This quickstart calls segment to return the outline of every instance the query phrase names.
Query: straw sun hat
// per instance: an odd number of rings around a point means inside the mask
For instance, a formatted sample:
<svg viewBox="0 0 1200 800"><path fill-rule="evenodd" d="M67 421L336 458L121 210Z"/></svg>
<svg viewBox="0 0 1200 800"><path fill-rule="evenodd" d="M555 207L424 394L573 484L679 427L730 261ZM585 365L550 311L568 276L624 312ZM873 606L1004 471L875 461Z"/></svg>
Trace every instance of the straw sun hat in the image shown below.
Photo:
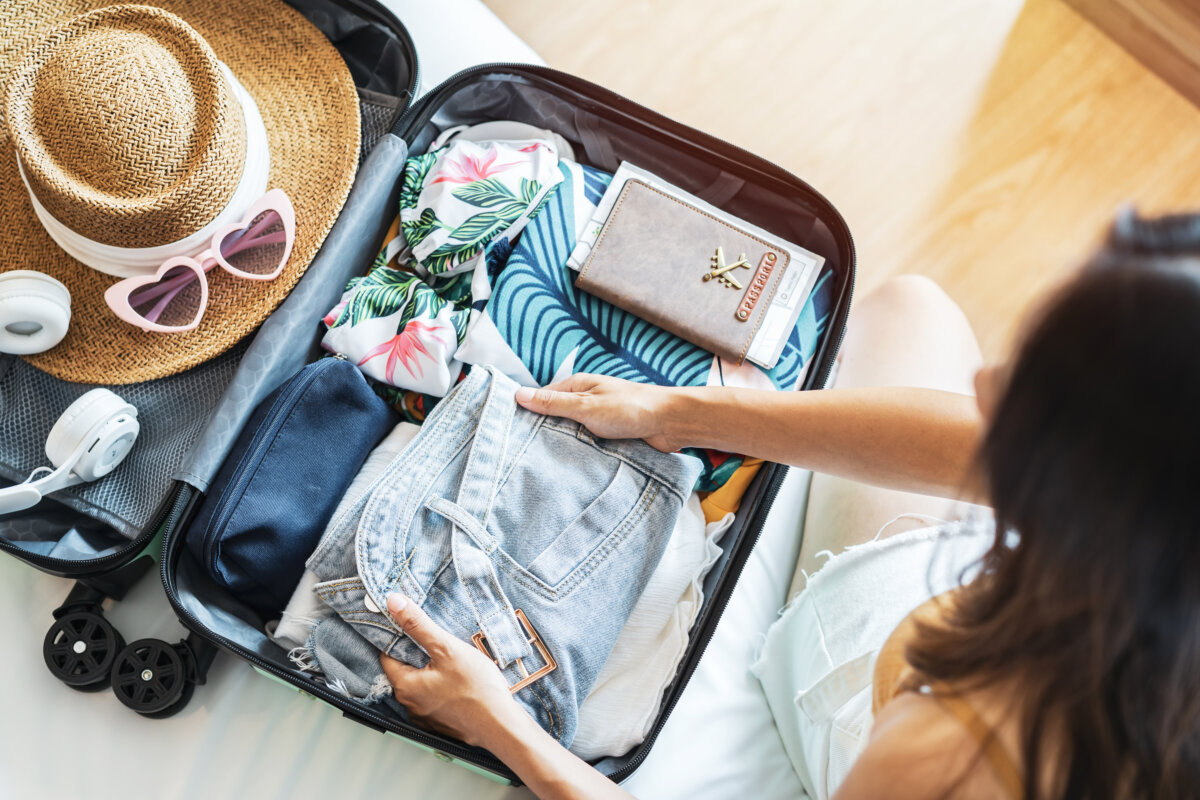
<svg viewBox="0 0 1200 800"><path fill-rule="evenodd" d="M356 90L347 66L327 38L301 15L280 0L159 0L148 5L111 5L103 0L3 0L0 4L0 79L3 83L0 132L0 270L35 269L62 281L72 293L72 320L66 338L52 350L25 358L40 369L65 380L120 385L167 376L193 367L227 350L262 322L300 279L343 206L356 170L360 128ZM207 273L210 303L199 327L186 333L147 333L115 317L104 301L104 290L126 272L119 248L157 248L199 237L217 221L241 221L236 205L263 187L286 191L296 212L296 240L283 275L270 282L241 280L216 268ZM70 256L57 241L87 260L91 267ZM92 247L107 253L98 265ZM208 248L207 238L186 256ZM88 249L74 249L78 238Z"/></svg>

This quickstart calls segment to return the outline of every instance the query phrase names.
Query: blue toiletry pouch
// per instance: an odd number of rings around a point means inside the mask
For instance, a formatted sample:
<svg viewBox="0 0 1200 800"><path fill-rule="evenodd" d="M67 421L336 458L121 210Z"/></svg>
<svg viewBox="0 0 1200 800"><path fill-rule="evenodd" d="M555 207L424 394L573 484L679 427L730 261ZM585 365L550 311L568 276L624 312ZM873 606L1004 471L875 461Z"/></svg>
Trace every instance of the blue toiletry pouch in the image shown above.
<svg viewBox="0 0 1200 800"><path fill-rule="evenodd" d="M288 601L303 572L306 559L312 553L343 495L369 454L399 420L396 414L369 386L361 372L346 359L330 357L310 363L268 395L255 410L216 477L187 533L187 547L212 578L266 620L276 618Z"/></svg>

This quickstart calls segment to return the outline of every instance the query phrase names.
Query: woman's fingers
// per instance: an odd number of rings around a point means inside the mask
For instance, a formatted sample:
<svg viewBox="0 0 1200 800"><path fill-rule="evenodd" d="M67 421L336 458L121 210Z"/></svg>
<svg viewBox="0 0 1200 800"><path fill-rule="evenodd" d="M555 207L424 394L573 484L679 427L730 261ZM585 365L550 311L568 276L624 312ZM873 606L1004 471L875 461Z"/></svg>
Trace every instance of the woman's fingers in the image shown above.
<svg viewBox="0 0 1200 800"><path fill-rule="evenodd" d="M602 379L602 377L585 373L574 373L558 381L547 384L544 388L550 391L561 392L587 392L597 388Z"/></svg>
<svg viewBox="0 0 1200 800"><path fill-rule="evenodd" d="M578 417L583 401L582 396L572 391L561 391L548 388L537 388L521 387L516 392L515 399L522 407L539 414L569 418L579 421Z"/></svg>
<svg viewBox="0 0 1200 800"><path fill-rule="evenodd" d="M386 676L393 687L398 699L409 695L411 685L421 670L399 661L386 654L381 653L380 662Z"/></svg>
<svg viewBox="0 0 1200 800"><path fill-rule="evenodd" d="M394 593L387 596L387 609L401 629L433 659L443 657L447 654L454 639L434 622L422 609L402 594Z"/></svg>
<svg viewBox="0 0 1200 800"><path fill-rule="evenodd" d="M541 388L522 387L516 391L516 401L528 410L547 415L565 417L582 422L586 404L605 389L605 378L585 373L577 373Z"/></svg>

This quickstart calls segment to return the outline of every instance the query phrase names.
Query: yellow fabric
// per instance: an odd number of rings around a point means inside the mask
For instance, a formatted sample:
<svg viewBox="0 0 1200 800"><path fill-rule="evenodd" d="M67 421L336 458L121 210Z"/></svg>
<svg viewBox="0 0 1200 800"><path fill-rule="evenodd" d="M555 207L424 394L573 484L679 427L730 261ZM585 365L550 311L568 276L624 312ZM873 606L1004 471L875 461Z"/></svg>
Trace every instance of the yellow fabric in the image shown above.
<svg viewBox="0 0 1200 800"><path fill-rule="evenodd" d="M714 491L702 494L701 505L707 524L723 519L727 514L738 511L742 497L763 463L762 459L747 457L724 485Z"/></svg>
<svg viewBox="0 0 1200 800"><path fill-rule="evenodd" d="M385 245L391 242L400 236L400 218L398 214L390 224L383 239ZM402 265L397 257L399 253L388 260L386 266L395 269L401 269Z"/></svg>

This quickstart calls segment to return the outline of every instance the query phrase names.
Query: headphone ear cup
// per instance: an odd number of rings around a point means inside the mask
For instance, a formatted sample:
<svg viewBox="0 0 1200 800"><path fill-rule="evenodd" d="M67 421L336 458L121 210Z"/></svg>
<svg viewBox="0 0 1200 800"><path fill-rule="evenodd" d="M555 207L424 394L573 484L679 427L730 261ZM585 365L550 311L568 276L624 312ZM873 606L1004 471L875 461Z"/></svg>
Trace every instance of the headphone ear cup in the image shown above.
<svg viewBox="0 0 1200 800"><path fill-rule="evenodd" d="M107 389L98 388L89 391L75 400L63 413L55 423L48 436L45 447L46 454L55 468L61 467L86 438L91 431L107 421L124 413L135 416L137 411L116 394Z"/></svg>
<svg viewBox="0 0 1200 800"><path fill-rule="evenodd" d="M13 270L0 275L0 352L22 355L44 352L57 345L66 335L70 321L70 293L64 284L49 275L31 270Z"/></svg>
<svg viewBox="0 0 1200 800"><path fill-rule="evenodd" d="M98 429L88 434L89 439L95 439L94 443L79 459L71 470L85 481L92 481L106 475L118 466L129 452L140 430L140 426L134 414L123 412L117 416L109 419Z"/></svg>

